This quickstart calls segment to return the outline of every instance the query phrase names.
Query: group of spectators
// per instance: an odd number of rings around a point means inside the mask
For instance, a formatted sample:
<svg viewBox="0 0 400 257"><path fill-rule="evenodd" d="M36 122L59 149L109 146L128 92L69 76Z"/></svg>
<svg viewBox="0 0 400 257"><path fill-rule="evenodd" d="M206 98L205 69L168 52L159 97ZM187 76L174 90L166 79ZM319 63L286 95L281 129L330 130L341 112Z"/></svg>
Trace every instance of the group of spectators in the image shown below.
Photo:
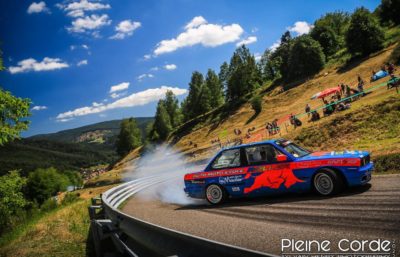
<svg viewBox="0 0 400 257"><path fill-rule="evenodd" d="M277 121L278 123L278 119L276 119L271 122L267 122L266 124L266 128L268 132L269 136L274 135L280 132L280 126L279 128Z"/></svg>

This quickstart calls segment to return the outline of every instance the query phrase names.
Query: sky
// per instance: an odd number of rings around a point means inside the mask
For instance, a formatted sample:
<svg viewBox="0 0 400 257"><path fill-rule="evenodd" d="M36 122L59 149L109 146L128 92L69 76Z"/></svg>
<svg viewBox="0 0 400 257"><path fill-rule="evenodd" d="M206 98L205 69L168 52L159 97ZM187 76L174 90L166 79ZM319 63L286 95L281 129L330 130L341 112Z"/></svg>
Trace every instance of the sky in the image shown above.
<svg viewBox="0 0 400 257"><path fill-rule="evenodd" d="M236 0L142 0L65 0L25 1L0 0L0 45L7 70L0 73L0 87L19 97L30 98L32 102L30 128L22 136L53 132L103 121L131 117L141 117L154 116L157 101L164 96L167 90L172 90L180 101L186 96L191 75L194 70L204 73L210 68L218 73L221 63L229 60L236 47L245 43L257 60L264 51L278 46L280 36L288 29L293 36L309 33L314 21L326 13L338 10L350 12L361 5L373 11L379 4L380 0L344 0L340 1L304 0L269 1L261 0L242 1Z"/></svg>

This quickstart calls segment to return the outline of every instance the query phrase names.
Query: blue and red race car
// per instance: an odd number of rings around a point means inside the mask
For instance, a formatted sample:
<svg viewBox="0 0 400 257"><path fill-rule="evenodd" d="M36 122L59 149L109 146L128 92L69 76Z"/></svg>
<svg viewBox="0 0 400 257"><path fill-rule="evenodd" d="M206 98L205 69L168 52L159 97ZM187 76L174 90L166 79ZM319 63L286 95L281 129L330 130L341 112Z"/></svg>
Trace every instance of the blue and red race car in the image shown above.
<svg viewBox="0 0 400 257"><path fill-rule="evenodd" d="M323 152L311 152L290 141L278 139L227 148L220 151L208 164L204 171L184 175L185 191L189 197L205 199L212 204L219 204L229 197L240 197L277 194L287 192L300 192L312 190L321 195L326 196L339 193L347 186L349 187L363 185L370 181L373 164L370 160L370 153L363 151Z"/></svg>

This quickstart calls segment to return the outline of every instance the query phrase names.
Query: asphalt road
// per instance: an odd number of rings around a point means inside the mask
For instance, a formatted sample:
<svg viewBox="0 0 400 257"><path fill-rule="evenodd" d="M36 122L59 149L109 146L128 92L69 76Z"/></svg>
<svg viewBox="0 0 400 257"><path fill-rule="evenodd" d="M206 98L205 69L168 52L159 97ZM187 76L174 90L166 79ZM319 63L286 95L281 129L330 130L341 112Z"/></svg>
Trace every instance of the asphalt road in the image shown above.
<svg viewBox="0 0 400 257"><path fill-rule="evenodd" d="M400 175L384 175L382 176L374 176L369 185L357 188L349 189L343 194L329 198L320 197L312 194L290 195L249 199L232 200L223 205L215 207L202 202L198 205L187 205L183 206L164 203L156 200L146 200L139 196L130 199L124 207L124 212L141 219L176 230L211 239L255 250L281 255L281 239L310 240L329 240L332 244L331 251L337 251L336 246L340 239L359 240L369 240L378 239L395 241L397 245L396 250L398 257L400 244Z"/></svg>

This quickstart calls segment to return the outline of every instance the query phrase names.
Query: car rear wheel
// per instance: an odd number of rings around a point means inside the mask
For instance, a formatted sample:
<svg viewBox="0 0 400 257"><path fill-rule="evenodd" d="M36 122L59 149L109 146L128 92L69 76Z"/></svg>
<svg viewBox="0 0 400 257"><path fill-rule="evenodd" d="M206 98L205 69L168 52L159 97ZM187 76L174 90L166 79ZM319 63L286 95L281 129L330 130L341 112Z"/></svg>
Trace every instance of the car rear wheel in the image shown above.
<svg viewBox="0 0 400 257"><path fill-rule="evenodd" d="M206 198L209 203L215 205L215 204L219 204L225 201L226 197L226 193L224 189L220 186L215 184L210 184L206 189Z"/></svg>
<svg viewBox="0 0 400 257"><path fill-rule="evenodd" d="M338 193L343 190L344 184L344 183L342 179L338 173L332 170L328 169L325 169L320 171L314 176L313 181L313 185L316 192L321 195L326 196L333 195Z"/></svg>

